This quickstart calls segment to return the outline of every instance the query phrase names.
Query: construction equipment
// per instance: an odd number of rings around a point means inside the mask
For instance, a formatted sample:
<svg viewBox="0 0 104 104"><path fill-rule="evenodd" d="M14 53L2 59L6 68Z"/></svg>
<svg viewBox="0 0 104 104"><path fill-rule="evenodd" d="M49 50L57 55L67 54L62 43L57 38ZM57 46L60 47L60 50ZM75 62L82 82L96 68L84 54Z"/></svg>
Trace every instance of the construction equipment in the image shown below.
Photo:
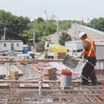
<svg viewBox="0 0 104 104"><path fill-rule="evenodd" d="M73 73L74 74L76 74L74 76L76 77L72 79L75 79L82 77L85 77L81 75L82 71L82 70L88 61L84 59L79 59L75 57L68 55L67 54L63 61L63 65L64 64L71 69L72 69Z"/></svg>
<svg viewBox="0 0 104 104"><path fill-rule="evenodd" d="M78 65L82 63L84 65L80 66L79 70L80 69L82 69L85 65L87 61L83 59L79 59L75 57L71 56L68 54L67 54L64 59L63 62L64 64L70 68L75 69Z"/></svg>
<svg viewBox="0 0 104 104"><path fill-rule="evenodd" d="M64 56L66 55L67 52L68 52L67 48L61 45L57 45L57 44L48 44L48 45L45 45L45 58L53 58L55 54L55 58L57 54L57 57L59 57L59 60L60 58L64 58L64 57L62 57L64 53ZM61 56L59 54L62 54ZM59 56L60 56L60 57Z"/></svg>
<svg viewBox="0 0 104 104"><path fill-rule="evenodd" d="M94 65L86 59L84 58L80 59L72 56L66 55L65 59L63 61L64 64L70 68L73 69L74 73L79 73L78 77L74 78L74 79L82 77L87 80L88 80L86 77L81 74L82 70L86 64L86 63L90 63L89 64L94 67L96 66ZM94 69L91 73L91 76L94 72Z"/></svg>

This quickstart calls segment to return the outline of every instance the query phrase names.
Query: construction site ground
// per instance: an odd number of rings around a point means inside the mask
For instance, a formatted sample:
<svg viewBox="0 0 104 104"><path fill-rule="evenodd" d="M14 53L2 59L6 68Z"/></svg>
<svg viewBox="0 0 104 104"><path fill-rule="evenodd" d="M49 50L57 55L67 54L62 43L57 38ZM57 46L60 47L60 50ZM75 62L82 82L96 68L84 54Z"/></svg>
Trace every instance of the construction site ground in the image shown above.
<svg viewBox="0 0 104 104"><path fill-rule="evenodd" d="M82 86L78 84L75 84L75 83L71 86L65 87L65 89L61 89L60 86L60 82L54 81L50 81L42 82L42 86L41 91L40 93L38 81L7 81L4 83L8 83L8 87L1 87L0 90L0 104L104 104L104 86L100 85L94 86ZM32 85L31 87L29 86Z"/></svg>
<svg viewBox="0 0 104 104"><path fill-rule="evenodd" d="M4 66L10 71L13 69L18 70L19 68L19 76L18 80L10 80L9 77L4 79L0 80L0 104L104 104L104 84L103 86L104 78L104 70L97 70L96 73L98 81L98 82L96 86L92 86L90 82L90 85L88 86L82 86L81 83L81 79L78 79L72 80L72 85L68 86L67 85L64 89L60 87L60 81L59 79L55 80L45 80L43 77L43 68L48 66L48 62L52 62L54 60L32 60L28 61L30 60L13 61L9 62L4 60L4 65L2 62L0 66ZM59 60L55 61L54 59L55 62L60 62ZM8 74L8 70L6 73ZM34 66L35 63L35 68ZM44 65L46 66L43 66Z"/></svg>

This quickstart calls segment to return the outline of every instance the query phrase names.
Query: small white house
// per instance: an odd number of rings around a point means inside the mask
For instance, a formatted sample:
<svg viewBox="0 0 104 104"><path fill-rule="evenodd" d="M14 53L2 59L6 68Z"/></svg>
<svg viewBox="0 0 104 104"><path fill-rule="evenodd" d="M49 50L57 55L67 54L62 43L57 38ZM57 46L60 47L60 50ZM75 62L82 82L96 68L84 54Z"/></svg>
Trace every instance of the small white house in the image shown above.
<svg viewBox="0 0 104 104"><path fill-rule="evenodd" d="M0 51L12 51L10 50L17 51L23 51L23 41L21 40L0 40Z"/></svg>

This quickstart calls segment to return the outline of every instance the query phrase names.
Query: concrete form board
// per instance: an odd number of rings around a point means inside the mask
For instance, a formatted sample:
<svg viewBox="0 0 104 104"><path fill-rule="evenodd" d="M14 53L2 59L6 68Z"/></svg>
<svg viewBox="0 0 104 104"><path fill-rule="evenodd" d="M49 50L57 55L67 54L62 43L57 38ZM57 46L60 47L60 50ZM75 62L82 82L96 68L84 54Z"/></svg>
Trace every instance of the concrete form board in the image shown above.
<svg viewBox="0 0 104 104"><path fill-rule="evenodd" d="M18 71L20 76L21 75L24 73L15 66L13 65L2 64L1 66L0 64L0 75L10 76L10 71Z"/></svg>

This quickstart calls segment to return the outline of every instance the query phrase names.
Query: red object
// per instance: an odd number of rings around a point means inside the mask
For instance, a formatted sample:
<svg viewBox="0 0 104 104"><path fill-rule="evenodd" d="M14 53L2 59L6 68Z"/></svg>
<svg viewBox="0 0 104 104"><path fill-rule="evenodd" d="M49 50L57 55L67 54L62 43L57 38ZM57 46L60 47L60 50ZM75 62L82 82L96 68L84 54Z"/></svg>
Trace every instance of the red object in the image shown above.
<svg viewBox="0 0 104 104"><path fill-rule="evenodd" d="M102 83L102 87L104 88L104 80Z"/></svg>
<svg viewBox="0 0 104 104"><path fill-rule="evenodd" d="M65 75L70 76L72 75L72 72L68 71L63 71L62 70L61 75Z"/></svg>

